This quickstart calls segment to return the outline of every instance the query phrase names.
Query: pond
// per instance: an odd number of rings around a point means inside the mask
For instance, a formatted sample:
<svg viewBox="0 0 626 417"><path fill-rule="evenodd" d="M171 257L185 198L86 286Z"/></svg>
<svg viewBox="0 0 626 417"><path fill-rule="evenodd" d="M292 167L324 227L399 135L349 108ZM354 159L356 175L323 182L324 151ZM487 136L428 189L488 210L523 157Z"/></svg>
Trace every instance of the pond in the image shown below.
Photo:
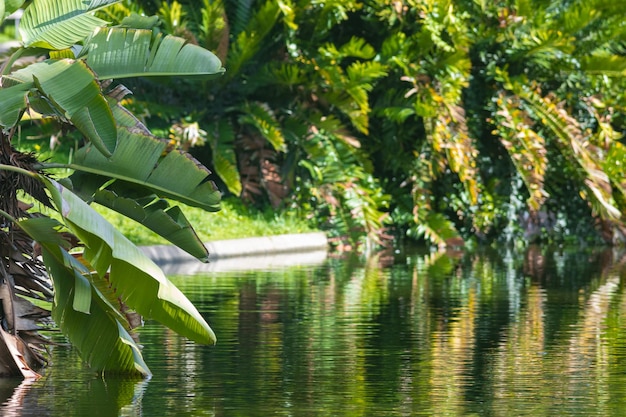
<svg viewBox="0 0 626 417"><path fill-rule="evenodd" d="M356 259L329 259L318 265L243 272L207 272L194 276L172 275L173 281L191 298L219 336L217 346L198 346L149 321L139 332L145 358L154 375L150 380L138 381L109 377L103 380L84 367L73 349L62 344L52 349L52 363L41 380L31 383L9 380L0 381L0 415L5 416L467 416L601 416L622 415L626 409L626 299L623 254L613 250L561 251L533 247L521 253L386 253L363 261Z"/></svg>

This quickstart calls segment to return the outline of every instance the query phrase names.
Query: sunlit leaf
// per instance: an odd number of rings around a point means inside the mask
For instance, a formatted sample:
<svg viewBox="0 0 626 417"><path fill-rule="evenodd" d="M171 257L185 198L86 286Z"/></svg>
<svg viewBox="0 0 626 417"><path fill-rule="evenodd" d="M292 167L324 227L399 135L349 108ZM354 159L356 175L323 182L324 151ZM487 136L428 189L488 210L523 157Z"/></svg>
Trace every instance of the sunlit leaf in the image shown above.
<svg viewBox="0 0 626 417"><path fill-rule="evenodd" d="M130 198L134 194L125 187L117 189L114 183L106 189L95 192L94 201L138 222L203 262L208 262L208 251L179 207L170 207L166 200L157 200L155 195L139 198Z"/></svg>
<svg viewBox="0 0 626 417"><path fill-rule="evenodd" d="M220 193L209 179L210 172L191 157L176 150L166 153L167 143L141 133L132 133L124 128L118 128L119 137L118 145L111 158L106 158L89 146L81 149L76 153L75 160L69 167L81 172L72 177L72 181L78 186L82 180L77 180L82 173L94 174L100 176L102 185L111 177L131 184L137 188L150 190L161 197L170 198L192 206L198 207L211 211L219 210Z"/></svg>
<svg viewBox="0 0 626 417"><path fill-rule="evenodd" d="M51 49L65 49L82 40L91 34L96 27L104 26L107 22L95 17L93 13L97 10L119 1L120 0L34 0L25 10L21 19L19 28L25 47L39 47Z"/></svg>
<svg viewBox="0 0 626 417"><path fill-rule="evenodd" d="M84 134L97 149L106 156L110 156L116 145L117 133L112 113L106 100L102 94L99 85L96 81L93 73L88 69L83 61L65 60L48 60L30 65L25 68L9 74L6 78L15 83L24 83L21 89L25 89L33 83L45 98L47 102L55 108L58 113L71 120L74 125ZM15 95L11 97L14 101L9 101L10 109L14 109ZM5 90L17 89L16 85Z"/></svg>
<svg viewBox="0 0 626 417"><path fill-rule="evenodd" d="M109 279L115 290L129 307L146 317L155 319L183 336L200 343L215 343L215 335L209 326L189 300L168 280L160 269L140 250L88 205L73 193L60 185L46 178L41 178L59 209L67 226L86 245L85 258L98 269L100 276L106 264L110 265Z"/></svg>
<svg viewBox="0 0 626 417"><path fill-rule="evenodd" d="M139 373L143 375L150 375L150 371L144 362L139 349L126 330L126 320L89 281L86 276L92 277L88 272L87 268L62 248L64 240L55 230L59 222L49 218L31 218L19 222L20 227L42 246L44 261L55 284L55 291L52 315L57 324L79 350L83 358L95 369L101 371L109 371Z"/></svg>
<svg viewBox="0 0 626 417"><path fill-rule="evenodd" d="M220 61L213 53L196 45L187 43L184 39L168 35L164 37L160 34L154 36L151 30L114 27L99 29L87 44L87 63L98 75L99 79L145 76L176 76L208 78L221 75L224 71Z"/></svg>
<svg viewBox="0 0 626 417"><path fill-rule="evenodd" d="M71 255L51 252L46 248L43 253L46 264L49 268L55 284L55 298L53 308L53 318L90 366L99 371L128 372L150 375L150 371L144 361L138 347L108 305L97 293L96 289L90 286L92 292L95 296L89 307L89 315L74 308L74 301L76 294L76 270L80 265L72 264ZM66 262L59 259L61 255Z"/></svg>

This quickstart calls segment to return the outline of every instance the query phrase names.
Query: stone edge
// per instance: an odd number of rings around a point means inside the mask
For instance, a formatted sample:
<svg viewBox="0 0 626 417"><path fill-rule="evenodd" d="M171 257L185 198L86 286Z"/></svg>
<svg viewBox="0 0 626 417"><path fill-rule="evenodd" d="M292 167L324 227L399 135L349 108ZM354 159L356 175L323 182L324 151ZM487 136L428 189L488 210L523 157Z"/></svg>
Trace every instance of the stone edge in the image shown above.
<svg viewBox="0 0 626 417"><path fill-rule="evenodd" d="M328 246L328 241L324 232L314 232L313 233L291 234L214 241L204 243L209 252L209 261L215 261L219 259L224 259L241 257L262 256L271 254L304 252L326 250ZM142 251L157 264L195 261L196 259L179 248L172 245L141 246Z"/></svg>

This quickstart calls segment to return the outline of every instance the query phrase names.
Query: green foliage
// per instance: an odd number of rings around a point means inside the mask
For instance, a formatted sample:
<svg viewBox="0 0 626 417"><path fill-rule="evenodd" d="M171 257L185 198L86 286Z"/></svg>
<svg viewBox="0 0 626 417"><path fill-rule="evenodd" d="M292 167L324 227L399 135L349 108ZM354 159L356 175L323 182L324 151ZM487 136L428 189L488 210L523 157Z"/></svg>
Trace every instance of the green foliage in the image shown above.
<svg viewBox="0 0 626 417"><path fill-rule="evenodd" d="M170 206L170 200L213 212L219 209L220 194L209 179L211 172L185 151L174 148L168 140L156 138L121 102L129 91L120 84L111 89L107 79L143 76L179 76L206 79L221 75L224 71L218 58L210 52L181 38L159 33L157 18L142 17L136 14L123 18L119 27L105 28L107 22L96 16L95 12L116 2L107 0L86 2L37 0L27 5L21 23L22 45L8 60L3 70L0 94L0 176L2 180L0 207L2 242L13 240L14 229L24 231L20 248L3 255L3 263L18 260L33 283L19 285L36 288L38 262L29 238L40 246L54 289L52 317L89 364L99 371L149 374L138 345L130 333L134 325L128 317L134 312L156 319L173 330L199 343L215 343L215 336L204 319L187 299L140 250L87 204L95 201L133 219L205 262L208 257L206 249L178 206ZM45 163L12 147L23 119L54 119L66 130L76 128L83 137L70 163ZM27 212L24 204L17 200L18 192L24 192L57 212L54 220ZM40 55L46 47L48 58L22 63L18 59L25 54ZM48 177L60 169L71 173L61 185ZM1 269L2 285L14 285ZM118 6L109 15L123 14ZM6 302L2 315L15 314L6 309ZM170 16L179 16L172 8Z"/></svg>
<svg viewBox="0 0 626 417"><path fill-rule="evenodd" d="M606 155L615 155L624 127L624 42L626 32L621 20L625 4L603 0L554 2L515 0L496 2L463 0L347 1L202 1L202 8L191 2L141 2L147 10L161 9L164 23L179 19L177 27L167 23L164 29L210 46L225 60L226 76L200 89L181 83L171 86L159 85L152 100L161 106L148 118L166 129L184 118L196 102L202 104L195 120L207 134L206 148L193 150L200 160L212 166L221 180L223 189L258 205L318 211L304 214L319 219L320 227L329 227L352 242L383 235L382 223L367 213L387 213L395 232L441 246L474 237L482 241L504 240L569 239L619 236L624 206L620 182L621 168L607 168ZM364 210L355 209L344 182L357 183ZM344 177L335 177L336 169L345 172Z"/></svg>

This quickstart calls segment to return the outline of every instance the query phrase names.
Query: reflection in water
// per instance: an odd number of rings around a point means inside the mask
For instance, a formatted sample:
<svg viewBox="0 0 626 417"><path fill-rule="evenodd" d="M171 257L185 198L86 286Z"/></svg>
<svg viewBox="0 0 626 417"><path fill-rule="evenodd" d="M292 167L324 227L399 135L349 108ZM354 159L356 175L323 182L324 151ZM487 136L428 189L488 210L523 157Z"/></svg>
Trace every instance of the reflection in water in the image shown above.
<svg viewBox="0 0 626 417"><path fill-rule="evenodd" d="M0 379L0 394L2 399L6 399L2 405L2 416L20 416L22 411L25 407L25 399L30 388L35 381L31 379L24 380L10 379Z"/></svg>
<svg viewBox="0 0 626 417"><path fill-rule="evenodd" d="M139 332L146 360L154 373L151 381L131 381L113 378L101 379L84 369L74 352L65 346L56 347L52 355L53 364L41 381L0 386L0 416L144 416L167 415L252 416L282 415L287 416L447 416L466 415L487 416L622 415L626 405L626 296L623 279L623 262L614 251L567 253L532 247L523 254L492 254L433 253L372 257L366 262L330 259L323 265L250 272L205 272L201 275L172 277L176 284L194 301L218 334L218 345L210 347L196 345L151 322Z"/></svg>
<svg viewBox="0 0 626 417"><path fill-rule="evenodd" d="M137 417L142 416L142 396L148 384L148 380L133 380L112 377L105 380L97 377L91 373L85 373L76 367L76 356L72 355L73 363L69 364L68 374L62 376L54 373L38 381L28 380L18 382L11 393L2 389L2 403L0 407L0 415L4 417L43 416L114 416ZM73 378L67 381L65 377Z"/></svg>

